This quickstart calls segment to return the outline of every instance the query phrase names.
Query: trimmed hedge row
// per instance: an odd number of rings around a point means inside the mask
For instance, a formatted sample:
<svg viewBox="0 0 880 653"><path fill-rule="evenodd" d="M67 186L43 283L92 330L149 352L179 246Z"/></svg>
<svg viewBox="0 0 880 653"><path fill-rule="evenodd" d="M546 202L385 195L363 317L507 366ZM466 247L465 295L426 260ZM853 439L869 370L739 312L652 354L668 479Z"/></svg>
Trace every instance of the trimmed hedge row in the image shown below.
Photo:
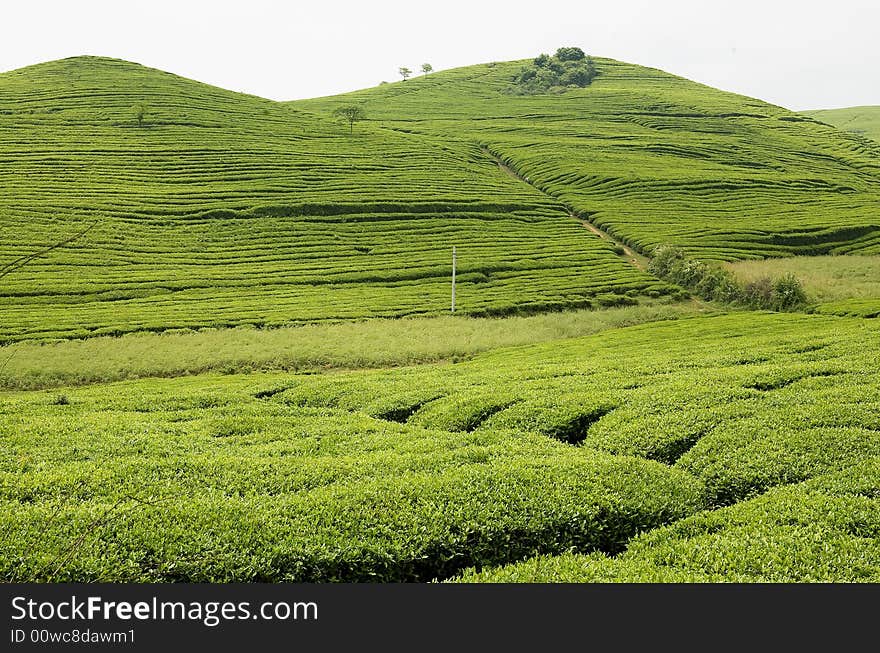
<svg viewBox="0 0 880 653"><path fill-rule="evenodd" d="M521 563L483 571L471 570L459 579L465 582L836 582L880 582L880 459L873 457L842 471L824 475L804 483L775 489L760 497L724 509L704 512L634 539L625 553L615 559L602 554L582 555L540 556Z"/></svg>

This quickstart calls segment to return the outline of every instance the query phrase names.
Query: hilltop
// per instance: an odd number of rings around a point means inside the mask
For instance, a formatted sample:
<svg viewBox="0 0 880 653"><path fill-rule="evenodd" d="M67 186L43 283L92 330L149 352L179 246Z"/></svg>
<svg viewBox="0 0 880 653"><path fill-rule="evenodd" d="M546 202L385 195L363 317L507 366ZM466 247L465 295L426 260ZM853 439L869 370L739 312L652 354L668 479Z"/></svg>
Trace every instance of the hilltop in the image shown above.
<svg viewBox="0 0 880 653"><path fill-rule="evenodd" d="M700 257L727 260L824 253L875 252L880 248L880 219L876 208L880 190L880 145L777 106L704 86L659 70L593 57L598 75L588 87L563 93L519 97L503 93L525 61L478 65L334 97L291 103L298 108L323 112L342 102L360 102L370 114L394 130L478 142L526 178L626 242L646 252L665 241L683 246Z"/></svg>
<svg viewBox="0 0 880 653"><path fill-rule="evenodd" d="M823 110L804 111L803 114L851 133L862 135L880 143L880 106L862 106L857 107Z"/></svg>
<svg viewBox="0 0 880 653"><path fill-rule="evenodd" d="M0 339L76 337L146 330L280 324L441 313L448 310L452 245L458 246L458 309L465 314L481 315L628 304L678 292L642 270L621 243L647 255L658 243L675 242L699 257L732 260L807 253L877 252L880 245L880 146L776 106L712 89L654 69L594 57L597 75L588 87L522 97L505 92L524 61L478 65L441 72L336 97L281 103L225 90L124 61L95 57L75 57L0 74L0 159L7 173L0 181L0 261L7 262L95 225L85 236L2 279ZM330 118L336 106L361 103L369 119L350 129ZM599 227L619 240L599 237Z"/></svg>

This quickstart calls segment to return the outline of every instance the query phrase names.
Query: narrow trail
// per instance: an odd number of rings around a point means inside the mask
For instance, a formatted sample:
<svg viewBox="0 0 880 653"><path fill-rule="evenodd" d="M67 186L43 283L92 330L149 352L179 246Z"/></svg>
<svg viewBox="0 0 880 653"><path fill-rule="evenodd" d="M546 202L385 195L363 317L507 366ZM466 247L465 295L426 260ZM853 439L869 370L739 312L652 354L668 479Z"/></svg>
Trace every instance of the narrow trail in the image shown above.
<svg viewBox="0 0 880 653"><path fill-rule="evenodd" d="M620 248L624 252L620 257L626 259L628 263L641 270L646 272L649 259L637 253L616 239L587 220L579 216L572 212L570 212L571 217L579 220L584 227L592 232L600 238L607 241Z"/></svg>
<svg viewBox="0 0 880 653"><path fill-rule="evenodd" d="M649 259L642 255L635 252L629 247L616 239L610 234L583 217L566 207L571 217L577 220L588 230L601 239L613 245L622 252L619 256L629 264L642 271L646 271ZM521 175L503 161L494 153L485 146L481 146L482 151L494 160L502 172L515 179L527 184L544 195L561 204L560 200L532 183L528 178Z"/></svg>

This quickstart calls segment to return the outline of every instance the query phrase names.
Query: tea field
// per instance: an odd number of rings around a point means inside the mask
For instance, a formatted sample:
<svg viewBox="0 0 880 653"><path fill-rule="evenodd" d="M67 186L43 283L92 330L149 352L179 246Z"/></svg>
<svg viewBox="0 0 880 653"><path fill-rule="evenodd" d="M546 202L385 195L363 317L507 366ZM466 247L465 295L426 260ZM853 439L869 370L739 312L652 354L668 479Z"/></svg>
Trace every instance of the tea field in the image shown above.
<svg viewBox="0 0 880 653"><path fill-rule="evenodd" d="M0 393L1 491L0 576L7 581L423 581L462 578L469 580L880 580L880 466L880 326L876 321L800 314L740 313L644 324L574 339L489 351L469 361L402 368L304 375L280 373L137 380L57 390Z"/></svg>
<svg viewBox="0 0 880 653"><path fill-rule="evenodd" d="M529 95L510 91L511 80L528 61L496 62L443 71L334 97L280 103L225 90L113 58L77 57L0 73L0 580L6 582L643 582L879 582L880 573L880 334L880 233L880 144L846 127L694 83L662 71L597 57L591 83ZM648 272L650 256L664 243L685 249L681 270L699 260L726 265L744 284L791 273L801 280L809 301L802 313L760 312L701 300ZM350 127L334 118L334 110L355 103L367 116ZM457 253L456 315L449 314L453 246Z"/></svg>
<svg viewBox="0 0 880 653"><path fill-rule="evenodd" d="M877 213L880 184L880 144L761 101L715 90L658 70L596 58L598 75L588 87L526 97L505 92L522 61L486 64L451 70L331 98L281 103L224 90L120 60L78 56L0 74L0 268L88 229L82 236L3 276L0 286L0 342L114 335L128 332L249 325L267 327L326 321L441 314L450 308L451 247L458 247L458 311L470 315L496 315L627 304L677 293L675 289L640 270L621 249L584 226L600 227L645 255L661 242L681 245L700 258L734 260L798 254L876 253L880 242ZM360 102L368 116L351 130L331 117L335 107Z"/></svg>
<svg viewBox="0 0 880 653"><path fill-rule="evenodd" d="M866 106L860 107L806 111L801 113L843 130L869 138L880 143L880 106Z"/></svg>
<svg viewBox="0 0 880 653"><path fill-rule="evenodd" d="M342 96L294 102L293 107L325 112L342 102L358 102L382 123L404 133L476 141L535 185L643 253L665 243L680 245L699 258L729 261L800 254L873 253L880 251L880 224L876 213L880 194L880 144L768 103L700 85L662 71L596 57L598 75L588 87L557 94L526 96L504 94L512 76L526 61L483 64L364 90Z"/></svg>
<svg viewBox="0 0 880 653"><path fill-rule="evenodd" d="M448 312L453 245L458 247L457 305L461 313L488 314L633 303L632 297L668 295L670 287L627 263L553 199L504 173L474 142L413 136L361 122L351 135L347 125L282 104L230 92L118 60L82 56L0 74L0 267L92 226L82 237L4 277L0 286L0 341L77 337L170 329L249 325L263 326ZM133 112L136 106L146 107L141 126Z"/></svg>

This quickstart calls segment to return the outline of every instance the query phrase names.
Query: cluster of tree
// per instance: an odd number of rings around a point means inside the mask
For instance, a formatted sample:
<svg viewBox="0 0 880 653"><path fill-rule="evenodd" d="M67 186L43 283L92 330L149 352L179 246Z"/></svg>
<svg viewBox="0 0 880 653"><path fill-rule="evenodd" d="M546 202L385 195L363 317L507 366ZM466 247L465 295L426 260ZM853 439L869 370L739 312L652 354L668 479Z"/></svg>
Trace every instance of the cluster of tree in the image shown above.
<svg viewBox="0 0 880 653"><path fill-rule="evenodd" d="M350 133L353 133L353 127L356 122L362 121L367 119L366 111L359 105L344 105L336 108L332 113L333 117L341 121L349 123ZM412 74L412 70L407 67L399 67L399 73L405 82ZM424 62L421 66L421 71L425 76L433 71L432 65ZM388 83L383 81L379 85Z"/></svg>
<svg viewBox="0 0 880 653"><path fill-rule="evenodd" d="M793 311L805 307L808 299L801 283L792 273L775 279L765 277L742 283L729 271L719 266L688 258L680 248L668 245L657 247L647 270L659 277L688 289L704 299L747 308L782 311Z"/></svg>
<svg viewBox="0 0 880 653"><path fill-rule="evenodd" d="M552 56L542 54L534 59L531 65L524 66L512 77L513 84L508 88L508 92L516 94L536 94L552 92L561 92L569 88L587 87L598 74L593 60L578 47L562 47Z"/></svg>
<svg viewBox="0 0 880 653"><path fill-rule="evenodd" d="M407 67L399 67L398 72L405 82L413 73L413 71ZM428 63L423 63L420 69L424 76L425 75L433 71L432 65Z"/></svg>

